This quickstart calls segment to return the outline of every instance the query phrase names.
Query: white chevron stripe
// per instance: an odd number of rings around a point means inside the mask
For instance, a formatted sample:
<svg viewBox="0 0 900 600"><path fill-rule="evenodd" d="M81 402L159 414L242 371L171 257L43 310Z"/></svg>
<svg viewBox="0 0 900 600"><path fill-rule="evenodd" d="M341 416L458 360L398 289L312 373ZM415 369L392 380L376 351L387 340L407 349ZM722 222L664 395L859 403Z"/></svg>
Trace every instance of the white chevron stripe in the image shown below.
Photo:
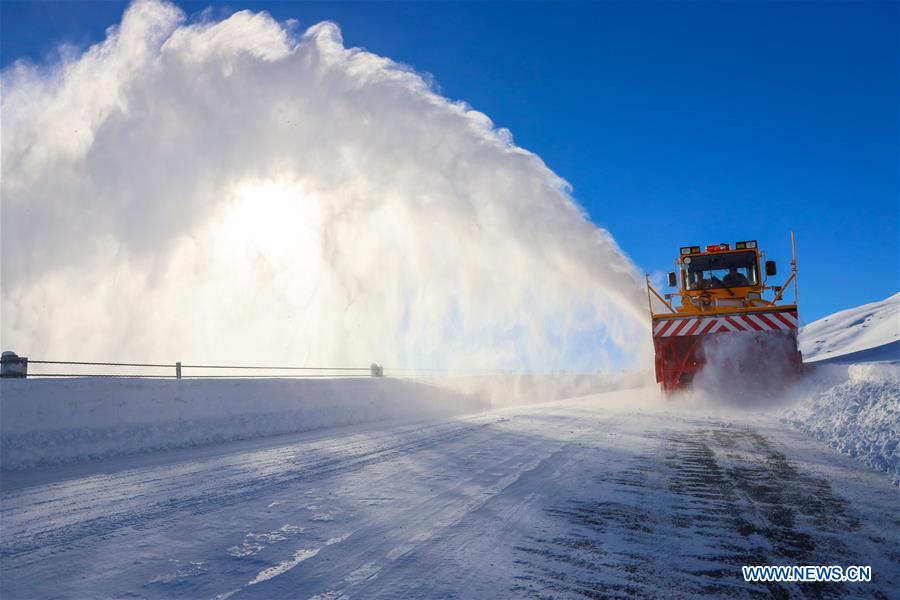
<svg viewBox="0 0 900 600"><path fill-rule="evenodd" d="M664 337L665 335L665 330L670 326L672 321L668 320L660 323L659 330L657 334L659 336Z"/></svg>
<svg viewBox="0 0 900 600"><path fill-rule="evenodd" d="M792 328L782 321L777 317L773 315L767 315L769 320L773 323L778 330L789 330Z"/></svg>
<svg viewBox="0 0 900 600"><path fill-rule="evenodd" d="M677 335L675 331L684 321L684 319L679 319L674 321L671 327L667 330L666 335L671 337Z"/></svg>
<svg viewBox="0 0 900 600"><path fill-rule="evenodd" d="M678 329L681 324L685 322L685 319L680 319L674 322L673 322L672 326L668 329L667 334L669 336L676 336L675 330Z"/></svg>
<svg viewBox="0 0 900 600"><path fill-rule="evenodd" d="M716 327L716 323L717 319L713 318L705 318L701 319L701 323L696 331L700 335L706 334L711 332Z"/></svg>
<svg viewBox="0 0 900 600"><path fill-rule="evenodd" d="M697 322L697 318L691 318L686 322L684 326L676 335L679 336L683 336L687 335L686 332L690 330L693 325Z"/></svg>
<svg viewBox="0 0 900 600"><path fill-rule="evenodd" d="M797 320L792 312L783 312L778 314L782 315L785 319L787 319L795 328L798 325Z"/></svg>
<svg viewBox="0 0 900 600"><path fill-rule="evenodd" d="M673 319L672 321L667 322L665 326L661 329L660 336L667 337L671 335L671 332L676 323Z"/></svg>
<svg viewBox="0 0 900 600"><path fill-rule="evenodd" d="M685 319L673 319L657 322L653 328L654 337L666 337L694 335L725 331L730 332L740 332L741 329L727 321L726 317L692 317ZM782 321L772 313L740 314L730 315L734 318L738 319L747 331L757 331L750 325L751 321L763 330L795 330L797 321L793 313L782 312L777 314L781 314L791 325ZM771 325L759 317L759 314L765 315ZM673 333L681 323L685 323L677 333ZM696 325L695 330L690 334L686 333Z"/></svg>
<svg viewBox="0 0 900 600"><path fill-rule="evenodd" d="M751 314L744 317L748 319L759 326L763 330L768 330L772 328L764 322L764 321L754 314Z"/></svg>
<svg viewBox="0 0 900 600"><path fill-rule="evenodd" d="M679 336L683 334L681 333L684 329L683 324L687 323L687 319L681 319L670 329L669 334L671 336ZM678 330L676 333L676 329Z"/></svg>
<svg viewBox="0 0 900 600"><path fill-rule="evenodd" d="M720 325L720 326L724 326L728 331L734 332L738 331L738 329L724 318L718 318L717 320Z"/></svg>

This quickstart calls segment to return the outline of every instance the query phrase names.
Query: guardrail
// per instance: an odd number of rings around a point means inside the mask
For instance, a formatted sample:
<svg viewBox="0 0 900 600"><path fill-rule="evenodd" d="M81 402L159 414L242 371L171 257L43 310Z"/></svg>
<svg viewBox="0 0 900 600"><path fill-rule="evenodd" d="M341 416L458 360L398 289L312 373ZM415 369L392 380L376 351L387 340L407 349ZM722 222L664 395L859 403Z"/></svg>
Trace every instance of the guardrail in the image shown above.
<svg viewBox="0 0 900 600"><path fill-rule="evenodd" d="M30 378L87 377L120 378L187 379L242 379L265 378L338 378L385 377L386 372L393 378L436 378L448 376L469 377L500 375L553 375L590 376L598 373L570 371L534 371L499 369L471 369L463 370L444 368L400 368L386 367L373 363L367 367L334 367L198 364L177 362L169 363L152 363L97 361L32 360L7 351L2 354L0 373L1 378ZM65 372L48 371L44 372L29 371L29 365L63 365L77 368L78 373L71 369ZM146 370L140 373L97 371L96 367L112 367L116 369L127 367ZM159 369L167 372L146 372Z"/></svg>
<svg viewBox="0 0 900 600"><path fill-rule="evenodd" d="M0 378L67 377L140 378L175 379L207 378L226 379L245 379L265 377L291 378L384 377L384 368L374 363L367 367L337 367L222 365L173 363L147 363L125 362L34 360L19 356L11 352L4 352L1 360ZM117 373L84 371L80 372L29 372L28 365L63 365L81 367L128 367L144 369L167 369L170 373ZM232 371L232 373L221 374L198 373L195 371ZM236 370L242 374L233 374Z"/></svg>

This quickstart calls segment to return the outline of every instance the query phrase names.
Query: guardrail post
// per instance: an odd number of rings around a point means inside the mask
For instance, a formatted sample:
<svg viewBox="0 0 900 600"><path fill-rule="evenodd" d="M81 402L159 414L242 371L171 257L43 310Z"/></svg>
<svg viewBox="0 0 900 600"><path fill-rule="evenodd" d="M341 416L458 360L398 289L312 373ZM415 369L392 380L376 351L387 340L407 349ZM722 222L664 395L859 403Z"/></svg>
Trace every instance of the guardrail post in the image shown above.
<svg viewBox="0 0 900 600"><path fill-rule="evenodd" d="M177 362L175 363L176 375L176 379L181 379L182 377L182 366L181 362Z"/></svg>
<svg viewBox="0 0 900 600"><path fill-rule="evenodd" d="M384 375L383 371L384 371L383 367L376 364L377 363L372 363L370 367L370 372L372 377L383 377Z"/></svg>
<svg viewBox="0 0 900 600"><path fill-rule="evenodd" d="M19 357L15 352L9 351L5 351L0 358L0 377L7 378L27 378L28 357Z"/></svg>

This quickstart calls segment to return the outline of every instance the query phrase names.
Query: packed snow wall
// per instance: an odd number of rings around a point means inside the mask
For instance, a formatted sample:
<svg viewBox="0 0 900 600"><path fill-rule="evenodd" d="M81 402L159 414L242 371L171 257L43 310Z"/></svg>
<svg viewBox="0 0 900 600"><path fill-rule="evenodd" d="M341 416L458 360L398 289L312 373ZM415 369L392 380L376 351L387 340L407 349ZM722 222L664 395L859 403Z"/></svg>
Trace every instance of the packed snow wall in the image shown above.
<svg viewBox="0 0 900 600"><path fill-rule="evenodd" d="M808 434L827 443L837 450L859 459L877 470L887 472L895 484L900 485L900 362L874 362L848 365L829 364L820 366L810 371L805 382L793 392L795 403L784 409L781 414L782 419Z"/></svg>

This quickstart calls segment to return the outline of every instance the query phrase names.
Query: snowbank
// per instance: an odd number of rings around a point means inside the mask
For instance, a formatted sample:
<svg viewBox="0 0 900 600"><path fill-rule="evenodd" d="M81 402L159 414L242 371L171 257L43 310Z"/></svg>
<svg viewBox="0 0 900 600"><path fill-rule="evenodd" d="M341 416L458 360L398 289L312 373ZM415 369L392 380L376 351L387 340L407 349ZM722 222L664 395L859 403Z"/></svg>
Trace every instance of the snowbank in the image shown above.
<svg viewBox="0 0 900 600"><path fill-rule="evenodd" d="M900 334L900 292L882 301L867 304L833 314L800 329L799 339L804 361L813 369L802 388L802 399L781 412L784 421L879 470L889 473L895 484L900 484Z"/></svg>
<svg viewBox="0 0 900 600"><path fill-rule="evenodd" d="M858 458L875 469L887 472L896 484L900 484L900 375L900 362L858 364L846 366L824 365L811 374L800 401L782 411L782 419L802 431L826 442L835 449Z"/></svg>
<svg viewBox="0 0 900 600"><path fill-rule="evenodd" d="M297 379L197 380L105 379L88 377L56 380L38 379L0 381L0 468L7 470L71 461L80 461L147 451L197 445L384 420L431 418L485 410L487 403L474 397L418 382L384 379L343 379L301 380Z"/></svg>
<svg viewBox="0 0 900 600"><path fill-rule="evenodd" d="M843 357L852 362L879 360L900 360L900 292L882 301L871 303L836 313L807 325L800 330L799 338L801 349L805 362L812 362L839 357Z"/></svg>

